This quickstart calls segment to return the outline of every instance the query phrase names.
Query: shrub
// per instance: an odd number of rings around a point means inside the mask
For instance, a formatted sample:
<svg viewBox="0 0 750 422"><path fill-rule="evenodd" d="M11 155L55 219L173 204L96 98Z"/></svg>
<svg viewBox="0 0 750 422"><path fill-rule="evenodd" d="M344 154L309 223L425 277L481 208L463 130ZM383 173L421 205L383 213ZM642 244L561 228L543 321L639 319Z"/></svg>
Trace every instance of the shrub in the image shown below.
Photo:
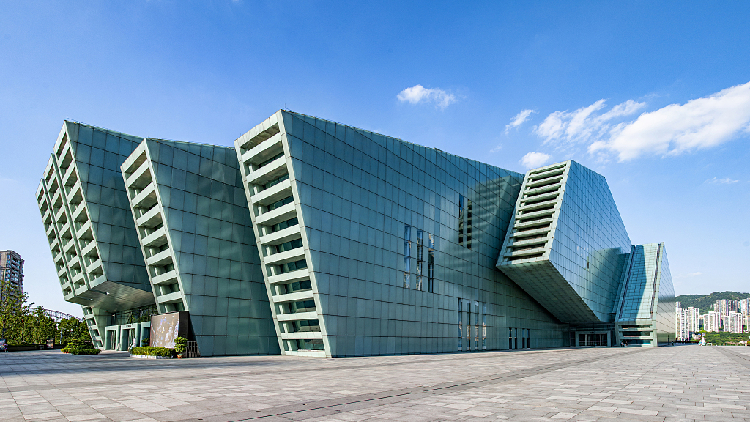
<svg viewBox="0 0 750 422"><path fill-rule="evenodd" d="M170 358L174 356L176 350L162 347L135 347L130 350L130 355L142 355L155 356L168 357Z"/></svg>
<svg viewBox="0 0 750 422"><path fill-rule="evenodd" d="M150 339L147 337L148 338L143 338L141 341L141 347L148 347Z"/></svg>
<svg viewBox="0 0 750 422"><path fill-rule="evenodd" d="M183 337L177 337L175 340L175 347L174 349L177 354L180 355L184 354L186 350L187 344L187 339Z"/></svg>
<svg viewBox="0 0 750 422"><path fill-rule="evenodd" d="M78 340L74 340L69 343L65 347L61 349L62 352L77 355L95 355L100 353L100 350L93 347L93 345L89 342Z"/></svg>
<svg viewBox="0 0 750 422"><path fill-rule="evenodd" d="M102 351L99 349L93 348L87 349L83 348L85 349L76 349L70 352L73 354L76 355L97 355Z"/></svg>

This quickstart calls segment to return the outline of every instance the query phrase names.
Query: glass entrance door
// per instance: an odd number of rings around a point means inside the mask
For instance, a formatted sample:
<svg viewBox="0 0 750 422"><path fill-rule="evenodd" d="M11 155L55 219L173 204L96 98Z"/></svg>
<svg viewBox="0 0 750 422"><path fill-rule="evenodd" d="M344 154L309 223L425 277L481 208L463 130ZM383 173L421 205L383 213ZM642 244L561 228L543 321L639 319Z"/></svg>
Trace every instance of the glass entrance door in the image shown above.
<svg viewBox="0 0 750 422"><path fill-rule="evenodd" d="M579 339L578 337L580 347L607 347L607 333L579 333Z"/></svg>

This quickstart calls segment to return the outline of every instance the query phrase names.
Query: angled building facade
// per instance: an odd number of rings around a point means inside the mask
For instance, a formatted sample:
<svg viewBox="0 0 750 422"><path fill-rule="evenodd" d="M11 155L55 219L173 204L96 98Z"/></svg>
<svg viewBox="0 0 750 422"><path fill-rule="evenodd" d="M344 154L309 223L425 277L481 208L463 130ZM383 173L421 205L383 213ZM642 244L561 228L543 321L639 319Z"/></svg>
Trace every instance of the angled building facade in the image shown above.
<svg viewBox="0 0 750 422"><path fill-rule="evenodd" d="M671 278L665 245L661 243L657 244L633 245L624 269L624 275L618 302L614 310L616 314L616 334L618 343L625 342L633 346L652 346L675 341L674 322L676 305L675 294Z"/></svg>
<svg viewBox="0 0 750 422"><path fill-rule="evenodd" d="M94 344L98 347L112 346L123 347L118 332L111 338L106 337L105 327L129 323L137 325L139 320L153 312L154 301L129 207L119 166L140 142L140 138L78 123L66 121L58 137L36 194L37 200L65 301L80 304ZM131 330L141 332L141 326L132 326Z"/></svg>
<svg viewBox="0 0 750 422"><path fill-rule="evenodd" d="M514 214L496 266L564 323L570 325L571 345L584 346L612 346L624 341L632 345L657 345L657 339L668 339L668 333L673 331L674 293L663 244L633 246L604 177L574 161L569 161L531 170L525 176ZM624 330L636 334L648 333L650 341L622 334Z"/></svg>
<svg viewBox="0 0 750 422"><path fill-rule="evenodd" d="M521 174L363 130L291 112L280 111L235 141L251 212L282 353L333 356L448 352L523 347L563 346L567 328L494 267L522 180Z"/></svg>
<svg viewBox="0 0 750 422"><path fill-rule="evenodd" d="M97 346L122 349L150 335L149 323L134 321L144 315L159 314L159 318L189 322L187 333L202 355L271 354L334 357L574 346L654 346L668 341L674 325L674 295L664 244L632 245L605 178L572 160L528 171L525 175L376 133L282 109L234 141L234 148L130 136L66 121L36 194L65 299L82 305Z"/></svg>
<svg viewBox="0 0 750 422"><path fill-rule="evenodd" d="M194 338L202 355L275 354L279 351L249 213L234 148L146 138L122 164L122 174L150 281L160 313L188 311Z"/></svg>

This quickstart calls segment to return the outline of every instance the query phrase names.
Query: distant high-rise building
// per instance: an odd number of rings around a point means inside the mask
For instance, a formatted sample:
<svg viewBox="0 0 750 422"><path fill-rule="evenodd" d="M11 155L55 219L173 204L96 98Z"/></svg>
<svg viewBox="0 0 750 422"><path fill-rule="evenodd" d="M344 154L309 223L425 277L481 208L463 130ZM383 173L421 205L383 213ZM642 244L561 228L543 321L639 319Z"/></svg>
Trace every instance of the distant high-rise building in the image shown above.
<svg viewBox="0 0 750 422"><path fill-rule="evenodd" d="M675 333L677 340L683 341L688 339L689 335L687 331L686 314L685 310L679 307L679 302L675 313Z"/></svg>
<svg viewBox="0 0 750 422"><path fill-rule="evenodd" d="M714 311L710 311L704 315L704 327L705 331L712 332L719 332L721 325L721 316L719 312Z"/></svg>
<svg viewBox="0 0 750 422"><path fill-rule="evenodd" d="M695 332L696 334L700 329L700 321L699 308L692 307L682 308L678 306L676 309L676 329L675 329L678 340L689 340Z"/></svg>
<svg viewBox="0 0 750 422"><path fill-rule="evenodd" d="M729 315L729 312L734 312L738 310L739 306L739 301L737 300L722 299L715 301L714 307L714 311L719 312L723 316Z"/></svg>
<svg viewBox="0 0 750 422"><path fill-rule="evenodd" d="M724 317L724 331L732 333L743 333L743 321L742 314L738 312L731 311L728 315Z"/></svg>
<svg viewBox="0 0 750 422"><path fill-rule="evenodd" d="M17 252L10 250L0 251L0 282L9 282L15 284L23 292L23 265L24 261Z"/></svg>
<svg viewBox="0 0 750 422"><path fill-rule="evenodd" d="M737 311L744 315L750 315L750 298L745 298L747 299L743 299L738 302L738 309Z"/></svg>

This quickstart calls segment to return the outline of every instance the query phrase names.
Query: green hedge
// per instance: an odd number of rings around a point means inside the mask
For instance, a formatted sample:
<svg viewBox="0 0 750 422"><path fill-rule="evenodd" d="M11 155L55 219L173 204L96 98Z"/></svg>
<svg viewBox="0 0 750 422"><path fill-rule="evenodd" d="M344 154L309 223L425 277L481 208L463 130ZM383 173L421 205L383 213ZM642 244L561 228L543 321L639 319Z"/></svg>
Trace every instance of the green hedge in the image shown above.
<svg viewBox="0 0 750 422"><path fill-rule="evenodd" d="M97 355L102 351L99 349L94 348L90 349L77 349L71 352L72 354L77 355Z"/></svg>
<svg viewBox="0 0 750 422"><path fill-rule="evenodd" d="M187 345L188 340L186 338L178 336L175 340L175 347L174 349L177 354L182 355L185 353Z"/></svg>
<svg viewBox="0 0 750 422"><path fill-rule="evenodd" d="M163 347L136 347L130 349L130 355L147 355L151 356L172 357L175 355L174 349L167 348Z"/></svg>
<svg viewBox="0 0 750 422"><path fill-rule="evenodd" d="M76 347L72 345L69 345L61 349L62 352L77 355L96 355L100 353L100 350L92 347Z"/></svg>

